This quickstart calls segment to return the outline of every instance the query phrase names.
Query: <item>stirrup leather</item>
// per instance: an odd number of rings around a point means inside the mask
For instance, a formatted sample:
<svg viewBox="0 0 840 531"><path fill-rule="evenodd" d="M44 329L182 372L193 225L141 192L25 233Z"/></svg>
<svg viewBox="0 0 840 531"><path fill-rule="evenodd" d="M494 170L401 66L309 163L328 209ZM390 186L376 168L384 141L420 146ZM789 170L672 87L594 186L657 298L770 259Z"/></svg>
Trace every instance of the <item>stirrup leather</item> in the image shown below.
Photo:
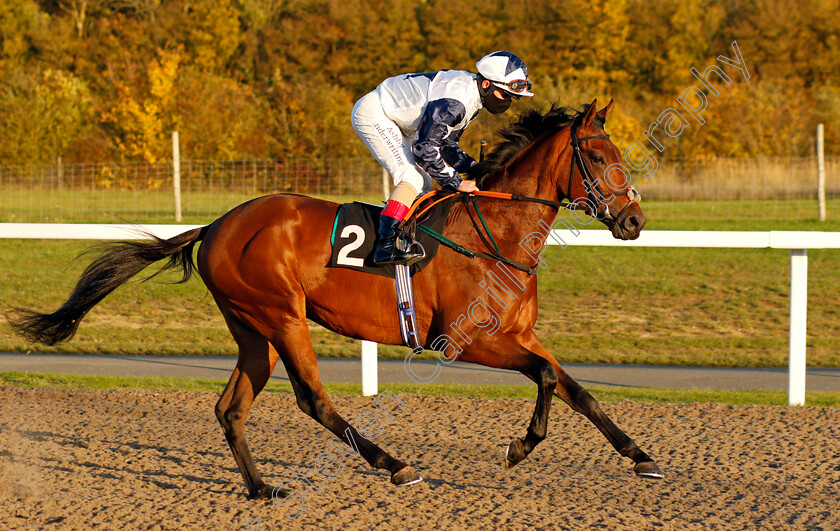
<svg viewBox="0 0 840 531"><path fill-rule="evenodd" d="M413 290L412 280L410 272L410 264L401 264L395 266L395 280L399 317L400 330L403 343L407 346L413 349L421 347L419 337L417 330L416 315L414 307ZM402 238L398 238L397 243L398 248L404 251L415 244L421 248L423 257L417 259L416 261L422 260L425 256L425 251L422 246L418 242L409 243L402 240Z"/></svg>

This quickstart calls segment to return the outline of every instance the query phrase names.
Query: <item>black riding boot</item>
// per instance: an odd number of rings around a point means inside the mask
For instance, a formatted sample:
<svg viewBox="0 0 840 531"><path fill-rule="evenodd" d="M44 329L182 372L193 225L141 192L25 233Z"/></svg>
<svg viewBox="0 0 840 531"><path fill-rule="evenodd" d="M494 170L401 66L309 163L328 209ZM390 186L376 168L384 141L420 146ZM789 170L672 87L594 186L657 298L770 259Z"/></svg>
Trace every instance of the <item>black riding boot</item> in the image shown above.
<svg viewBox="0 0 840 531"><path fill-rule="evenodd" d="M397 227L400 221L390 216L380 215L379 235L380 237L374 256L374 261L377 265L390 264L404 264L422 256L422 254L410 251L406 252L400 250L396 248L397 231Z"/></svg>

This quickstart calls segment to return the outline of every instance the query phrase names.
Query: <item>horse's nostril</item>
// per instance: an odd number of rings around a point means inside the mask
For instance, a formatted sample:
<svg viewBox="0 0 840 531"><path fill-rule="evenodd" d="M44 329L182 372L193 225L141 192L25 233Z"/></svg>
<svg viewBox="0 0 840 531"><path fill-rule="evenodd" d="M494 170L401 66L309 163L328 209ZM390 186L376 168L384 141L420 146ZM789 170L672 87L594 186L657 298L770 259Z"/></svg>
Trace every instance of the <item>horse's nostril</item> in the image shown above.
<svg viewBox="0 0 840 531"><path fill-rule="evenodd" d="M633 228L639 227L640 224L637 216L633 215L629 217L627 221Z"/></svg>

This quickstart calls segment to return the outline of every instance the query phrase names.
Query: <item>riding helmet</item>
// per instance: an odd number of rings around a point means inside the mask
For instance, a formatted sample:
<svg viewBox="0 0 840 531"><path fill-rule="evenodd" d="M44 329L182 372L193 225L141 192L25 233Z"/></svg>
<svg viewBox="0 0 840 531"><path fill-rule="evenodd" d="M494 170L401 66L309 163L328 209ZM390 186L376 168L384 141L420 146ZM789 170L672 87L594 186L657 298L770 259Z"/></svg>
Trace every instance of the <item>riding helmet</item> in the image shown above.
<svg viewBox="0 0 840 531"><path fill-rule="evenodd" d="M531 83L528 78L527 67L519 57L507 51L496 51L485 56L478 61L476 65L479 74L499 88L514 96L535 96L531 90Z"/></svg>

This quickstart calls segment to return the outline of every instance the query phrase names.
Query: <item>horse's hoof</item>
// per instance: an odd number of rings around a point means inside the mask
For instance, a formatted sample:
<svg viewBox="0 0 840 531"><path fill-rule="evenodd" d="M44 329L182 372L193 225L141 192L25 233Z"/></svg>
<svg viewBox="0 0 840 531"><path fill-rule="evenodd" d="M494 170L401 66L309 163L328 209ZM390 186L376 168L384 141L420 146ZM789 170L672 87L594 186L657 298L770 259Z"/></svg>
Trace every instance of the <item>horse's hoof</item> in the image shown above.
<svg viewBox="0 0 840 531"><path fill-rule="evenodd" d="M410 466L406 466L391 476L391 481L394 485L403 486L417 483L423 480L419 473Z"/></svg>
<svg viewBox="0 0 840 531"><path fill-rule="evenodd" d="M664 479L664 474L654 461L638 462L634 467L635 474L640 477L654 479Z"/></svg>
<svg viewBox="0 0 840 531"><path fill-rule="evenodd" d="M266 499L270 499L275 496L274 490L270 486L266 484L262 484L249 494L249 499L254 500ZM281 489L276 496L281 498L287 496L288 492Z"/></svg>
<svg viewBox="0 0 840 531"><path fill-rule="evenodd" d="M507 448L505 454L505 461L507 468L511 468L523 460L526 456L523 444L521 439L517 437L510 444Z"/></svg>

